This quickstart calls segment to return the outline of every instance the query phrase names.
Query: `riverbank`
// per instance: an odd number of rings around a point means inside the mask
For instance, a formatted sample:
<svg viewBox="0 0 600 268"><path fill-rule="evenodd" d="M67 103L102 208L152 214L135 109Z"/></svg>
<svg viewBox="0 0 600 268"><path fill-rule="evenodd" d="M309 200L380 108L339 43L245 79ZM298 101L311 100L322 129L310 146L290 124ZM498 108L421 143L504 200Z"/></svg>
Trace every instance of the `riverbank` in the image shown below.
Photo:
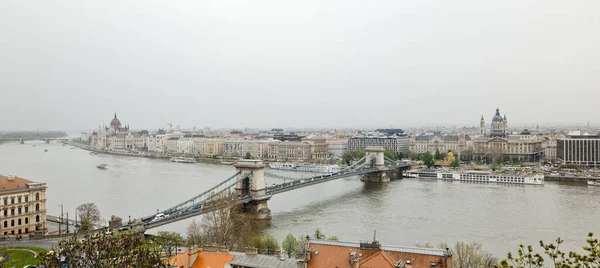
<svg viewBox="0 0 600 268"><path fill-rule="evenodd" d="M545 175L544 179L547 181L558 181L577 182L586 182L589 180L600 180L600 178L598 177L594 177L574 176L554 175Z"/></svg>
<svg viewBox="0 0 600 268"><path fill-rule="evenodd" d="M153 158L158 159L169 159L174 156L165 155L161 155L148 153L134 153L111 151L99 150L91 148L85 145L81 144L74 143L70 144L81 149L92 152L115 155L137 157ZM203 163L223 165L229 165L238 160L239 159L228 159L224 158L220 159L216 158L195 158L197 162Z"/></svg>

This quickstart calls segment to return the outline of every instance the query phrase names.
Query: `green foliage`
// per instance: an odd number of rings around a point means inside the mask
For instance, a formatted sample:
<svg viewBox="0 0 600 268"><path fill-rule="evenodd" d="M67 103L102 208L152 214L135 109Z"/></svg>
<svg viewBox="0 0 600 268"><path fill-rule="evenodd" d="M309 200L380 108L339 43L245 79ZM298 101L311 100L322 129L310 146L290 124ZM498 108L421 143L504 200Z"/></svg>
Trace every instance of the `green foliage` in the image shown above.
<svg viewBox="0 0 600 268"><path fill-rule="evenodd" d="M442 160L443 158L442 154L440 153L439 149L436 149L434 156L434 160Z"/></svg>
<svg viewBox="0 0 600 268"><path fill-rule="evenodd" d="M547 244L540 240L540 246L544 251L544 253L552 263L554 267L580 267L585 268L590 267L600 267L600 244L598 239L594 237L594 233L589 233L585 243L588 243L581 248L586 252L582 254L573 251L567 252L560 250L560 245L564 242L560 237L556 239L554 243ZM545 261L546 261L542 255L534 252L533 247L530 245L526 247L522 244L518 247L516 256L509 252L506 259L503 259L500 263L495 265L495 267L502 268L514 267L519 268L538 268L545 267Z"/></svg>
<svg viewBox="0 0 600 268"><path fill-rule="evenodd" d="M292 258L291 257L296 255L300 250L299 246L300 244L298 240L296 239L292 233L289 233L283 241L282 244L283 253L287 255L288 258Z"/></svg>
<svg viewBox="0 0 600 268"><path fill-rule="evenodd" d="M319 240L323 240L327 238L326 237L321 231L318 227L314 232L314 235L315 239Z"/></svg>
<svg viewBox="0 0 600 268"><path fill-rule="evenodd" d="M579 169L579 165L577 164L561 164L559 167L562 169L574 169L578 170Z"/></svg>
<svg viewBox="0 0 600 268"><path fill-rule="evenodd" d="M396 153L389 151L385 151L384 154L384 156L390 159L395 161L396 160L398 159L398 155Z"/></svg>
<svg viewBox="0 0 600 268"><path fill-rule="evenodd" d="M422 159L422 155L416 152L410 151L408 151L406 155L406 157L412 160L420 160Z"/></svg>
<svg viewBox="0 0 600 268"><path fill-rule="evenodd" d="M80 226L78 230L78 231L80 234L84 234L88 232L93 229L93 225L89 219L85 218L82 218L80 222Z"/></svg>
<svg viewBox="0 0 600 268"><path fill-rule="evenodd" d="M328 240L335 241L339 241L339 238L336 236L331 236L326 239Z"/></svg>
<svg viewBox="0 0 600 268"><path fill-rule="evenodd" d="M0 263L0 267L22 267L26 265L36 265L42 260L42 256L46 253L46 250L35 248L15 247L9 248L3 247L0 251L0 256L8 256L10 259L4 262ZM29 249L37 252L39 256L34 259L32 253L21 249Z"/></svg>
<svg viewBox="0 0 600 268"><path fill-rule="evenodd" d="M86 237L75 237L59 242L58 246L53 248L55 254L49 255L41 264L42 267L62 267L61 264L63 258L69 263L69 267L168 267L163 261L161 257L161 253L159 248L145 239L143 235L137 234L120 234L116 236L106 236L96 239L90 239Z"/></svg>
<svg viewBox="0 0 600 268"><path fill-rule="evenodd" d="M177 254L177 248L183 246L184 240L180 233L175 232L159 231L157 236L153 237L153 242L160 247L165 254L169 257L173 256Z"/></svg>
<svg viewBox="0 0 600 268"><path fill-rule="evenodd" d="M262 239L262 243L263 247L258 250L262 254L271 255L275 255L276 251L280 250L280 248L278 242L274 237L269 234L266 234Z"/></svg>
<svg viewBox="0 0 600 268"><path fill-rule="evenodd" d="M354 161L358 160L365 156L365 152L362 150L356 150L352 151L348 151L344 152L342 156L342 160L344 164L349 165Z"/></svg>
<svg viewBox="0 0 600 268"><path fill-rule="evenodd" d="M450 166L453 168L458 168L460 166L460 162L458 158L456 158L451 162Z"/></svg>
<svg viewBox="0 0 600 268"><path fill-rule="evenodd" d="M423 156L423 164L427 166L428 168L434 165L434 156L429 152L425 152Z"/></svg>
<svg viewBox="0 0 600 268"><path fill-rule="evenodd" d="M247 152L244 157L244 159L253 159L253 158L250 152Z"/></svg>

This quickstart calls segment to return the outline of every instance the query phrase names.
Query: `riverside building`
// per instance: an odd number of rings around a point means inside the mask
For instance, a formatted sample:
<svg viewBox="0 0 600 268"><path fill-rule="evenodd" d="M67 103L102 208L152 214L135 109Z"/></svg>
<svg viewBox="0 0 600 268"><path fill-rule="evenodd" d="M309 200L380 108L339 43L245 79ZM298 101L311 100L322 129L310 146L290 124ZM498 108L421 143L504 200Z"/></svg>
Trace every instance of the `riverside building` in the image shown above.
<svg viewBox="0 0 600 268"><path fill-rule="evenodd" d="M5 235L13 235L33 233L36 231L41 231L45 230L46 224L46 184L34 182L25 179L14 175L0 175L0 234Z"/></svg>
<svg viewBox="0 0 600 268"><path fill-rule="evenodd" d="M559 138L556 140L557 144L556 149L556 157L559 162L565 164L576 164L582 166L592 167L600 166L600 134L592 135L585 133L581 134L578 130L577 132L571 132L566 138Z"/></svg>

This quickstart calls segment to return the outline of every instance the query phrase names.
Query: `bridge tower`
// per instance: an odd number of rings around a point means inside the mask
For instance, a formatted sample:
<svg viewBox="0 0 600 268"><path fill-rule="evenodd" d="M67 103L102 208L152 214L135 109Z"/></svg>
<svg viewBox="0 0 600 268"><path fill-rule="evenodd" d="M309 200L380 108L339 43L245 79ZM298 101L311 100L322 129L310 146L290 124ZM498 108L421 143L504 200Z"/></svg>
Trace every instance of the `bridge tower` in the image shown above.
<svg viewBox="0 0 600 268"><path fill-rule="evenodd" d="M20 137L19 142L20 144L24 144L24 140L21 138Z"/></svg>
<svg viewBox="0 0 600 268"><path fill-rule="evenodd" d="M269 220L272 218L271 211L268 207L267 202L270 198L270 196L266 194L266 185L264 173L264 169L265 165L262 160L239 159L234 165L240 173L238 176L245 176L250 173L252 174L247 178L242 180L235 185L236 195L237 195L243 198L248 197L252 200L242 205L245 212L255 215L256 218L260 220Z"/></svg>
<svg viewBox="0 0 600 268"><path fill-rule="evenodd" d="M374 172L362 175L361 178L362 181L373 182L389 182L390 180L389 176L386 174L385 167L385 158L384 154L385 150L382 146L367 146L365 149L365 156L366 154L365 163L365 167L380 169Z"/></svg>

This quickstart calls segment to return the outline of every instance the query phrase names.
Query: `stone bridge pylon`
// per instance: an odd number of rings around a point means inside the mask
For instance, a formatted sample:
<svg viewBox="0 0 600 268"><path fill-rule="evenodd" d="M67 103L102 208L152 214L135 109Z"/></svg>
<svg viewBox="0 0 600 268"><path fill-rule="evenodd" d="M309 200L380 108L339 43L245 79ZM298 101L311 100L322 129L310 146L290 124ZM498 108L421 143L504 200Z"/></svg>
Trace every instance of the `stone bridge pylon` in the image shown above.
<svg viewBox="0 0 600 268"><path fill-rule="evenodd" d="M262 160L256 160L240 159L234 165L240 173L238 176L243 177L250 174L248 177L238 182L235 187L236 195L242 198L249 197L251 201L242 204L244 212L254 215L258 220L269 220L272 218L271 211L268 207L267 201L269 200L271 196L266 194L266 185L264 173L264 169L265 165Z"/></svg>
<svg viewBox="0 0 600 268"><path fill-rule="evenodd" d="M386 172L385 161L384 148L380 146L367 146L365 149L365 167L374 168L381 170L379 171L365 174L360 177L361 181L372 182L378 182L382 183L389 182L390 178Z"/></svg>

